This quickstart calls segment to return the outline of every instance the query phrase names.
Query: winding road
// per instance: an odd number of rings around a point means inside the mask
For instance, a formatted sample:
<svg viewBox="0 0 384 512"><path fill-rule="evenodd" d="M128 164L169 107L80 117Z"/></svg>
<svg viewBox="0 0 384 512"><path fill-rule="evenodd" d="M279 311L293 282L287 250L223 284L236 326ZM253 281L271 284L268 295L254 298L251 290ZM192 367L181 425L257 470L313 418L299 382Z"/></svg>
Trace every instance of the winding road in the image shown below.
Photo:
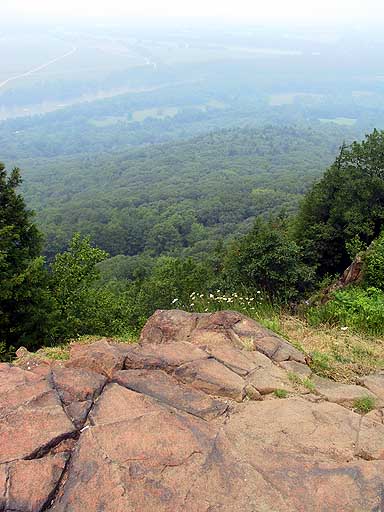
<svg viewBox="0 0 384 512"><path fill-rule="evenodd" d="M39 66L20 74L7 79L5 81L1 82L0 83L0 89L11 82L27 76L29 76L37 72L42 70L55 63L73 54L77 51L77 47L74 46L72 49L64 54L57 57Z"/></svg>

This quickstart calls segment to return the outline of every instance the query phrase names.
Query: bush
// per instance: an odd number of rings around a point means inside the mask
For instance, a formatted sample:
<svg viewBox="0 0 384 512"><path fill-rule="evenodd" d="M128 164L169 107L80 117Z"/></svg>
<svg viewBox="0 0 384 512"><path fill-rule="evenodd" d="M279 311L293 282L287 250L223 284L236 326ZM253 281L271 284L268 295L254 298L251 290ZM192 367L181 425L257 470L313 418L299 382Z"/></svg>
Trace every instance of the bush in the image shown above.
<svg viewBox="0 0 384 512"><path fill-rule="evenodd" d="M347 327L357 331L361 331L367 334L380 336L384 334L384 291L373 287L364 288L360 287L348 287L350 288L335 292L331 301L324 305L312 308L307 313L307 318L312 325L328 324L332 326L338 325L345 328Z"/></svg>
<svg viewBox="0 0 384 512"><path fill-rule="evenodd" d="M364 274L364 280L367 285L384 290L384 230L377 239L373 243L367 252L365 257Z"/></svg>
<svg viewBox="0 0 384 512"><path fill-rule="evenodd" d="M283 301L287 301L293 298L309 284L312 278L311 270L301 262L298 246L288 236L281 220L266 222L259 218L255 223L252 230L246 235L232 245L224 258L223 269L224 282L227 289L236 290L243 288L248 289L251 294L261 289L271 297Z"/></svg>

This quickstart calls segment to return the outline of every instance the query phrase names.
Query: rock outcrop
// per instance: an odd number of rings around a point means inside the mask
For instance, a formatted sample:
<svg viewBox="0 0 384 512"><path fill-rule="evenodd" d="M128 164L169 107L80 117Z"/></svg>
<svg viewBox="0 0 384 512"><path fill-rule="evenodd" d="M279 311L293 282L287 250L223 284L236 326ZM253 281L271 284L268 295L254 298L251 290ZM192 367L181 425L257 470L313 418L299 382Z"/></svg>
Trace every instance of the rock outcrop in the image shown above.
<svg viewBox="0 0 384 512"><path fill-rule="evenodd" d="M73 345L69 362L29 362L21 367L0 363L0 512L7 512L241 512L384 512L384 373L363 377L358 385L340 384L312 375L304 355L287 342L248 318L234 312L220 312L213 314L191 314L180 311L157 311L144 327L139 345L116 344L103 339L91 345ZM354 412L354 402L367 399L374 409L365 415Z"/></svg>

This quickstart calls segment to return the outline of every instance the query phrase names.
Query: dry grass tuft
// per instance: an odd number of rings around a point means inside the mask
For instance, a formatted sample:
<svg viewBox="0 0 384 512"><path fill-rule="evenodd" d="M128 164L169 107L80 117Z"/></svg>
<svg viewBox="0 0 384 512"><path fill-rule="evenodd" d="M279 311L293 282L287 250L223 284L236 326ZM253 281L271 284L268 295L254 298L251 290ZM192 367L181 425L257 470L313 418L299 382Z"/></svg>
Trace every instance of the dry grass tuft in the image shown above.
<svg viewBox="0 0 384 512"><path fill-rule="evenodd" d="M296 346L300 346L306 353L312 356L319 373L341 382L355 382L360 377L384 368L384 339L354 333L334 327L321 326L316 328L309 325L303 320L297 317L282 314L280 318L280 331L286 339Z"/></svg>

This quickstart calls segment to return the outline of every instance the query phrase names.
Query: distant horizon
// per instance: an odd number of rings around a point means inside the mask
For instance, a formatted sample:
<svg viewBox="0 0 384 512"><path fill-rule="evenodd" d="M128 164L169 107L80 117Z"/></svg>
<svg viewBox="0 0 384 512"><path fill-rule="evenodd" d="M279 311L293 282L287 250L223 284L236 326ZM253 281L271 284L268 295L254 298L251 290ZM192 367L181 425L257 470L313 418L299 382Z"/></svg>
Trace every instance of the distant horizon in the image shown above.
<svg viewBox="0 0 384 512"><path fill-rule="evenodd" d="M161 2L154 0L142 0L139 5L131 5L122 0L110 0L107 4L102 0L68 0L64 2L53 2L49 0L36 0L32 3L27 0L7 0L0 8L1 19L26 23L39 21L46 22L68 22L79 23L100 21L125 23L132 21L170 23L180 20L191 22L197 21L222 22L230 24L261 24L271 26L289 25L322 27L329 26L356 26L360 27L379 26L384 22L384 6L381 0L336 0L325 0L321 2L317 0L293 0L289 2L282 0L270 0L268 4L260 5L251 0L238 0L235 5L231 2L215 0L208 1L196 0L192 3L183 3L173 0L165 0Z"/></svg>

